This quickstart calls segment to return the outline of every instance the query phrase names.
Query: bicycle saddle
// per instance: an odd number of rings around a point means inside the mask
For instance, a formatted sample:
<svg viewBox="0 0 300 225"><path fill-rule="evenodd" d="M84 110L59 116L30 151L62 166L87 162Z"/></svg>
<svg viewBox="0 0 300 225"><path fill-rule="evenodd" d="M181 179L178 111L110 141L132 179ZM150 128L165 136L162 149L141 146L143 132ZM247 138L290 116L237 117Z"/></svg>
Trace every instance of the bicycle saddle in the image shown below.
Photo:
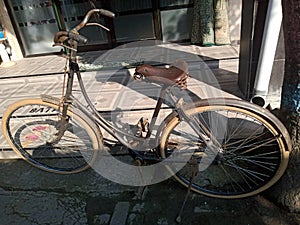
<svg viewBox="0 0 300 225"><path fill-rule="evenodd" d="M137 67L134 75L135 79L147 78L150 81L156 83L162 83L171 86L177 84L181 90L186 89L187 87L187 80L188 76L187 72L185 72L183 68L179 66L172 65L168 68L162 68L154 67L150 65L146 64L144 64ZM187 66L185 62L184 66Z"/></svg>

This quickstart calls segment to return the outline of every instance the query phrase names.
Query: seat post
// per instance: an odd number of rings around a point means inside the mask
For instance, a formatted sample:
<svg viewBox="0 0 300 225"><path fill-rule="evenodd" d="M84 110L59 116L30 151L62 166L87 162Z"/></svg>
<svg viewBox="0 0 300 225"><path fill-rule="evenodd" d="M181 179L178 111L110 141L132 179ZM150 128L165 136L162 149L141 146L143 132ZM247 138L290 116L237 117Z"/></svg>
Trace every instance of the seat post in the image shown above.
<svg viewBox="0 0 300 225"><path fill-rule="evenodd" d="M163 86L160 92L160 95L156 104L155 110L154 110L149 127L148 132L146 136L146 138L149 138L151 134L157 119L157 117L159 113L163 102L166 94L166 92L169 86L167 85L163 85Z"/></svg>

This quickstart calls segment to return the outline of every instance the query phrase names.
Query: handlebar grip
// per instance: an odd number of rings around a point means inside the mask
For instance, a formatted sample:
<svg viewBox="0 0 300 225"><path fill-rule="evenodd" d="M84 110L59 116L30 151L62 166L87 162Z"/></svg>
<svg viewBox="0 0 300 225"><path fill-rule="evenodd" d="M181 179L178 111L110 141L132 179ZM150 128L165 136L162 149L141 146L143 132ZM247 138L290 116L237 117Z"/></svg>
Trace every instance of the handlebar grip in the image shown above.
<svg viewBox="0 0 300 225"><path fill-rule="evenodd" d="M100 9L99 12L100 14L108 17L113 18L115 17L115 14L112 12L108 10Z"/></svg>
<svg viewBox="0 0 300 225"><path fill-rule="evenodd" d="M68 32L68 34L69 38L70 38L80 43L85 44L88 42L88 39L85 37L79 34L76 34L72 32Z"/></svg>

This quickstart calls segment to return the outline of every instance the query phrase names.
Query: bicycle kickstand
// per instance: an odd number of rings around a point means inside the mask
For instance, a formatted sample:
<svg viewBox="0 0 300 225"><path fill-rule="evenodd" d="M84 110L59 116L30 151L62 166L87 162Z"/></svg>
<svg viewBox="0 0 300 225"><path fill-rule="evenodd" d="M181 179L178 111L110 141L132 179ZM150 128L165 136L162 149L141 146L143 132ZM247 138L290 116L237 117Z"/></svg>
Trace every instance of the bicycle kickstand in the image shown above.
<svg viewBox="0 0 300 225"><path fill-rule="evenodd" d="M145 185L141 186L140 186L137 192L136 198L139 200L143 200L144 196L147 186ZM141 178L143 180L143 184L144 182L145 184L142 172L140 168L141 165L142 167L142 161L140 159L136 159L135 163L137 164L135 165L139 167L139 171Z"/></svg>
<svg viewBox="0 0 300 225"><path fill-rule="evenodd" d="M190 180L188 188L183 202L179 213L176 219L177 224L178 223L181 223L182 221L181 217L185 206L188 199L193 182L194 178L197 176L198 172L198 166L197 159L195 158L191 158L188 163L190 176Z"/></svg>

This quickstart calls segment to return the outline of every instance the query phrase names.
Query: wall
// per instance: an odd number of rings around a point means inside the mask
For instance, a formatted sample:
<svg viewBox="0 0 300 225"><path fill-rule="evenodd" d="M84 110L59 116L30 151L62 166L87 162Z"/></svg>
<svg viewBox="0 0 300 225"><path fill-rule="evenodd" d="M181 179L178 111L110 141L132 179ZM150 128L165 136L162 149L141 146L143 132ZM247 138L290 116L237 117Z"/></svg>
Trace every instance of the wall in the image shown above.
<svg viewBox="0 0 300 225"><path fill-rule="evenodd" d="M241 16L242 0L228 0L228 9L229 9L228 13L230 29L231 39L231 43L234 44L239 44L240 42L241 21Z"/></svg>
<svg viewBox="0 0 300 225"><path fill-rule="evenodd" d="M23 58L23 54L22 52L13 27L9 16L7 10L7 9L4 3L4 0L0 0L0 21L4 28L7 36L8 41L12 48L12 60L18 60Z"/></svg>

